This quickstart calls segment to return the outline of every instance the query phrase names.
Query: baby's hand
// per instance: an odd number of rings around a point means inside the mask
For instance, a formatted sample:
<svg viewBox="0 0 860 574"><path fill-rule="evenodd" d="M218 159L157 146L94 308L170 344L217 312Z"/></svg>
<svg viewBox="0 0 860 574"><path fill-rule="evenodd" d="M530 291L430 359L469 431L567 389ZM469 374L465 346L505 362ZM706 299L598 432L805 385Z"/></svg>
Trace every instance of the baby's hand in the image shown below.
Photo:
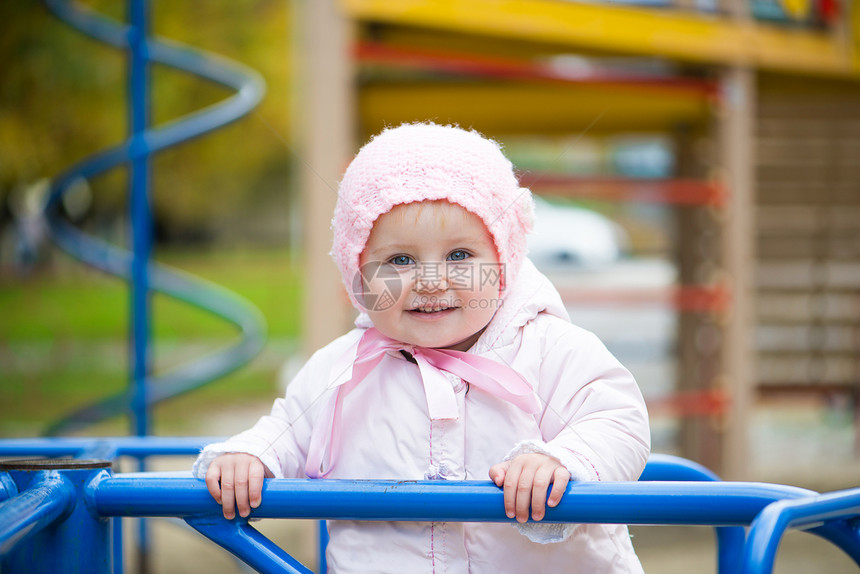
<svg viewBox="0 0 860 574"><path fill-rule="evenodd" d="M236 506L241 517L248 517L252 508L256 508L260 505L263 482L264 477L273 477L258 457L249 454L241 453L231 453L219 456L213 460L206 474L205 481L210 494L222 507L224 517L229 520L234 518Z"/></svg>
<svg viewBox="0 0 860 574"><path fill-rule="evenodd" d="M560 501L570 479L570 473L556 458L537 453L520 454L508 461L492 466L489 472L490 479L498 486L504 488L504 506L508 518L516 518L519 523L527 522L530 506L533 520L540 521L545 515L545 506L556 507ZM548 500L546 493L551 483L552 489Z"/></svg>

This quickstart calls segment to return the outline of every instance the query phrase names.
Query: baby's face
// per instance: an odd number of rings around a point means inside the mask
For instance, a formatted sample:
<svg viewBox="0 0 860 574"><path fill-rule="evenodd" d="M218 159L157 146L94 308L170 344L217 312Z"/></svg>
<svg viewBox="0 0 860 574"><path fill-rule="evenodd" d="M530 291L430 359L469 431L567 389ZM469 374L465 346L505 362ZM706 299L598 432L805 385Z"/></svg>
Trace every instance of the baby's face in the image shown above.
<svg viewBox="0 0 860 574"><path fill-rule="evenodd" d="M361 258L362 281L356 283L355 296L365 308L375 327L386 336L405 343L426 347L466 350L477 340L501 303L500 292L501 270L492 239L480 218L460 207L444 201L410 203L398 206L377 218Z"/></svg>

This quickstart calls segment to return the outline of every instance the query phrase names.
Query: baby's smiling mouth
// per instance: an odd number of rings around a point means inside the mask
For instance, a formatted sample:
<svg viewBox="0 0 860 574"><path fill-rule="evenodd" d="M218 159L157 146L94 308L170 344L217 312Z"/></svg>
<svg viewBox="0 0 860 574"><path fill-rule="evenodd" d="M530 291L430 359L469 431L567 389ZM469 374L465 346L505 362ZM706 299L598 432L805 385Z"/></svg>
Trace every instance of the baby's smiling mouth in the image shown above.
<svg viewBox="0 0 860 574"><path fill-rule="evenodd" d="M441 305L437 306L429 307L417 307L410 310L411 312L425 314L432 314L455 309L455 307L452 307Z"/></svg>

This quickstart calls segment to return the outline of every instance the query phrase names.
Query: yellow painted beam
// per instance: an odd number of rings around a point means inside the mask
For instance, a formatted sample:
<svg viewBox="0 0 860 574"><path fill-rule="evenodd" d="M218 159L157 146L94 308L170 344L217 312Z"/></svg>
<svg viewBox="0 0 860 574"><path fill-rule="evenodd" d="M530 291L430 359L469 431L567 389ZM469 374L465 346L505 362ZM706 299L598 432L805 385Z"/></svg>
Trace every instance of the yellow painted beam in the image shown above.
<svg viewBox="0 0 860 574"><path fill-rule="evenodd" d="M702 64L736 65L808 75L860 76L860 64L850 45L833 34L805 29L791 29L753 22L738 22L720 16L666 9L652 9L552 0L339 0L347 15L358 20L422 27L466 33L557 44L574 48L642 56L655 56Z"/></svg>
<svg viewBox="0 0 860 574"><path fill-rule="evenodd" d="M491 135L544 133L577 134L587 130L591 134L624 132L664 132L680 125L704 128L711 117L710 103L698 95L669 90L637 87L628 89L610 86L574 86L496 82L387 84L373 82L359 90L358 103L361 130L367 134L375 133L387 125L396 125L403 122L431 120L441 123L456 123Z"/></svg>

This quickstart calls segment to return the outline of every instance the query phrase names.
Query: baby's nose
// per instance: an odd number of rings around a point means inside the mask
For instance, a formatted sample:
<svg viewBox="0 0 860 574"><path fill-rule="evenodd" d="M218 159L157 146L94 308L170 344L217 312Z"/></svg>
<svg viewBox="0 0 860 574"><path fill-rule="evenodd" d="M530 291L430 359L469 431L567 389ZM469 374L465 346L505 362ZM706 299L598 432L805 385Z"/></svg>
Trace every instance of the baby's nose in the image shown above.
<svg viewBox="0 0 860 574"><path fill-rule="evenodd" d="M417 291L432 292L448 289L448 280L446 272L446 266L443 264L432 264L426 263L416 267L415 287Z"/></svg>

